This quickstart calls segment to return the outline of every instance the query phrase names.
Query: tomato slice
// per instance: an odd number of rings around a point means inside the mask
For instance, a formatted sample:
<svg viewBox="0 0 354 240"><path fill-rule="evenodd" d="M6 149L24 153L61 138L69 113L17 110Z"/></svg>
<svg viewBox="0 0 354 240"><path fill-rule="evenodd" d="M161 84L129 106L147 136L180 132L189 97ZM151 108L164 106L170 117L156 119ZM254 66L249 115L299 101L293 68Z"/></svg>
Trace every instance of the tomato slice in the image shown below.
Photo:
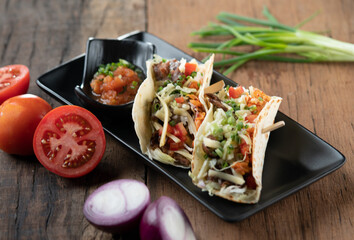
<svg viewBox="0 0 354 240"><path fill-rule="evenodd" d="M197 65L194 63L186 63L185 66L185 76L188 76L192 74L192 71L193 73L196 69Z"/></svg>
<svg viewBox="0 0 354 240"><path fill-rule="evenodd" d="M82 176L92 171L97 166L104 154L105 150L106 142L103 128L99 120L89 111L81 107L68 105L56 108L51 111L42 119L37 128L34 135L33 144L34 151L37 158L45 168L54 173L63 177L73 178Z"/></svg>
<svg viewBox="0 0 354 240"><path fill-rule="evenodd" d="M229 96L233 98L239 98L244 91L242 87L243 86L239 86L235 88L231 87L229 89Z"/></svg>
<svg viewBox="0 0 354 240"><path fill-rule="evenodd" d="M9 65L0 68L0 104L1 104L6 100L11 97L12 97L26 93L28 89L29 85L30 77L29 70L26 66L22 65Z"/></svg>

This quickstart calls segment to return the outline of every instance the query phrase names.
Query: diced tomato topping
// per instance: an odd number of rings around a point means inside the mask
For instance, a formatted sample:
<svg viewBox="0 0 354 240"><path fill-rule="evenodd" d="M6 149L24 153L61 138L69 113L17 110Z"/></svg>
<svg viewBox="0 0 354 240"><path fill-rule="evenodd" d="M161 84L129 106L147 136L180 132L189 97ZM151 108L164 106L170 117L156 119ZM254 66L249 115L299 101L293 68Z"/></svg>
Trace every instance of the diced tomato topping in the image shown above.
<svg viewBox="0 0 354 240"><path fill-rule="evenodd" d="M180 141L182 142L177 143L175 142L171 139L168 140L169 146L169 150L175 151L183 148L184 146L184 142Z"/></svg>
<svg viewBox="0 0 354 240"><path fill-rule="evenodd" d="M242 94L244 91L242 87L243 86L239 86L235 88L231 87L229 89L229 96L233 98L239 98Z"/></svg>
<svg viewBox="0 0 354 240"><path fill-rule="evenodd" d="M248 175L250 176L247 176L245 180L246 180L246 184L248 188L252 189L256 189L257 185L253 176L252 175Z"/></svg>
<svg viewBox="0 0 354 240"><path fill-rule="evenodd" d="M256 114L252 114L247 116L246 115L246 120L251 123L255 122L254 121L257 117L257 115Z"/></svg>
<svg viewBox="0 0 354 240"><path fill-rule="evenodd" d="M175 125L175 128L177 131L175 135L180 138L181 137L185 137L188 133L184 126L182 122L179 122L179 123Z"/></svg>
<svg viewBox="0 0 354 240"><path fill-rule="evenodd" d="M180 122L173 127L169 124L168 123L167 132L175 136L179 139L182 140L178 143L174 142L173 140L169 138L168 141L167 141L170 147L170 150L177 150L183 148L184 143L188 140L188 133L184 126L182 122ZM161 137L163 128L160 128L159 130L159 134Z"/></svg>
<svg viewBox="0 0 354 240"><path fill-rule="evenodd" d="M181 97L174 98L176 99L174 100L178 103L183 103L184 101L184 99L182 95Z"/></svg>
<svg viewBox="0 0 354 240"><path fill-rule="evenodd" d="M174 127L172 127L169 123L167 126L167 132L173 134L174 134ZM163 127L162 126L159 130L159 136L163 135L162 134Z"/></svg>
<svg viewBox="0 0 354 240"><path fill-rule="evenodd" d="M195 71L197 66L196 64L192 63L186 63L185 66L185 76L187 76L191 75L191 73Z"/></svg>

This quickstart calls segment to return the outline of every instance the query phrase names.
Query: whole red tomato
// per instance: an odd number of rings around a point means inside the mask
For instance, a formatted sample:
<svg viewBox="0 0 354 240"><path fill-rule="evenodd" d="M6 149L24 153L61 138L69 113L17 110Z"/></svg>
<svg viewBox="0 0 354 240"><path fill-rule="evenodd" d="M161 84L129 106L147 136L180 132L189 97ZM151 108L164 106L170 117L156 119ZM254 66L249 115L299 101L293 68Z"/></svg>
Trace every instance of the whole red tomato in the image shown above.
<svg viewBox="0 0 354 240"><path fill-rule="evenodd" d="M37 96L30 94L25 94L10 98L0 105L0 149L10 154L25 155L29 155L33 154L33 136L37 126L41 120L52 108L45 100Z"/></svg>
<svg viewBox="0 0 354 240"><path fill-rule="evenodd" d="M29 86L30 76L29 70L26 66L22 65L9 65L0 68L0 104L1 104L6 100L11 97L17 96L18 95L25 94L27 91Z"/></svg>

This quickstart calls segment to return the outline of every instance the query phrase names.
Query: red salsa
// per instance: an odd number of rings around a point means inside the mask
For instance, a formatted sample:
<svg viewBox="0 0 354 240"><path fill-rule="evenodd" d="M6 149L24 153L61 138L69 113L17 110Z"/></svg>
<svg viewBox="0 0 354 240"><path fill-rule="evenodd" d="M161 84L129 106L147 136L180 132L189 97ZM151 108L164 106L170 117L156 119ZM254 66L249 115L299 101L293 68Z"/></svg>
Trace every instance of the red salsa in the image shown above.
<svg viewBox="0 0 354 240"><path fill-rule="evenodd" d="M133 101L139 87L142 81L143 75L142 71L140 69L125 60L121 59L116 63L110 63L105 65L101 65L98 70L95 74L93 79L90 84L92 91L92 93L96 100L102 103L110 105L119 105L127 103Z"/></svg>

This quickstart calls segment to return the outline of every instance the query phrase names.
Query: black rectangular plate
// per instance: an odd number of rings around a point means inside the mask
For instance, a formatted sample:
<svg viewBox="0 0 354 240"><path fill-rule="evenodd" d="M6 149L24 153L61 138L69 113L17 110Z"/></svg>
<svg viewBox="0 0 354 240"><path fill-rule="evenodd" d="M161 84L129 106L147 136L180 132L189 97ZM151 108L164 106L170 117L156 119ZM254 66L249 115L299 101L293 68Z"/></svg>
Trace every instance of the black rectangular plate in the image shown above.
<svg viewBox="0 0 354 240"><path fill-rule="evenodd" d="M205 192L194 186L188 175L188 170L173 167L151 160L140 151L138 139L135 134L131 113L127 111L114 118L108 113L104 114L100 113L95 114L102 123L105 130L116 139L139 155L147 165L151 166L167 176L215 214L226 221L240 221L314 182L341 167L345 161L345 157L336 149L279 111L275 121L285 120L286 126L271 133L266 153L263 175L263 188L260 200L257 204L251 205L234 203L215 196L211 197ZM73 105L81 105L74 92L74 87L80 84L82 79L85 55L81 55L69 61L40 76L37 81L38 86L50 95L63 103ZM120 37L118 39L131 39L150 42L156 46L157 54L165 58L184 58L190 61L192 57L157 37L147 32L133 32ZM235 83L218 72L213 72L212 83L223 79L226 84L235 86ZM120 127L120 123L124 123L124 128Z"/></svg>

